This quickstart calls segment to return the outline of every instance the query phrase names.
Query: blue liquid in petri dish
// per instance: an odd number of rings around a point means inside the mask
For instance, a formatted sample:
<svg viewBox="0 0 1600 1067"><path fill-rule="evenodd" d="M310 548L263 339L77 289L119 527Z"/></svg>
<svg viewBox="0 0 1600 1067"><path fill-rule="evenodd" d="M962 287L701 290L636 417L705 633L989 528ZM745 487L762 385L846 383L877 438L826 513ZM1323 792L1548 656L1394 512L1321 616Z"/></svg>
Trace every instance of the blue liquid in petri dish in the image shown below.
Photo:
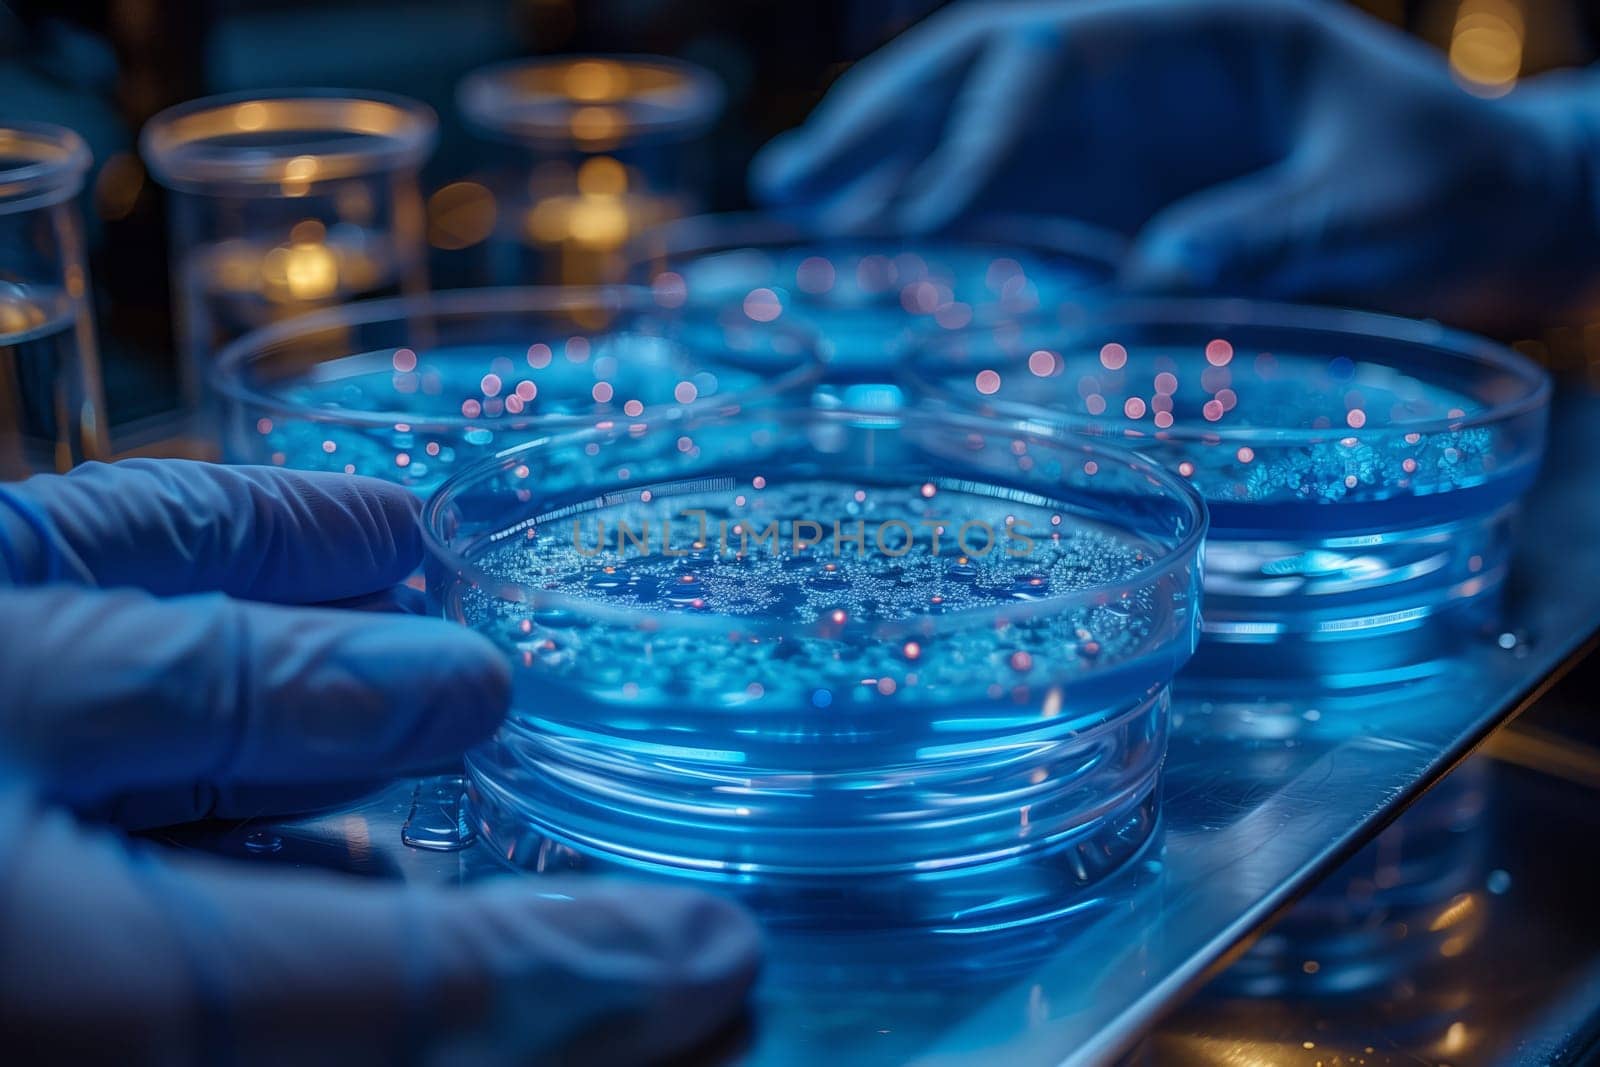
<svg viewBox="0 0 1600 1067"><path fill-rule="evenodd" d="M1072 321L1040 318L940 339L924 348L908 386L924 404L1119 440L1189 480L1209 503L1212 532L1207 554L1206 633L1217 643L1273 646L1275 661L1296 669L1355 638L1412 636L1420 645L1394 639L1357 657L1373 662L1418 652L1434 635L1431 621L1447 615L1474 626L1490 622L1509 559L1509 528L1517 500L1531 483L1542 455L1548 387L1544 373L1510 350L1429 324L1360 313L1227 302L1170 302L1108 306ZM1302 646L1310 661L1284 654L1286 643Z"/></svg>
<svg viewBox="0 0 1600 1067"><path fill-rule="evenodd" d="M705 880L748 891L769 915L808 921L843 904L861 924L1010 920L1096 882L1142 850L1154 829L1168 714L1168 683L1195 644L1200 506L1180 485L1120 451L994 432L981 424L853 422L847 413L798 412L785 419L672 427L660 443L617 435L518 450L447 484L430 504L428 522L442 551L427 584L443 609L504 647L515 669L514 713L496 740L468 757L480 831L515 865L548 869L560 855L575 863Z"/></svg>
<svg viewBox="0 0 1600 1067"><path fill-rule="evenodd" d="M459 467L534 437L617 420L672 417L699 409L726 410L806 391L821 369L814 338L785 324L756 322L735 309L661 308L646 291L629 289L523 289L456 293L355 304L250 335L224 353L217 369L226 460L375 476L427 493Z"/></svg>
<svg viewBox="0 0 1600 1067"><path fill-rule="evenodd" d="M978 220L943 234L917 237L875 232L821 237L767 217L732 215L692 218L663 228L649 237L638 274L667 298L741 304L754 314L778 316L810 326L826 337L830 353L827 381L832 385L892 384L894 356L906 337L923 331L951 330L1089 299L1112 278L1122 245L1117 237L1067 220L1010 218Z"/></svg>

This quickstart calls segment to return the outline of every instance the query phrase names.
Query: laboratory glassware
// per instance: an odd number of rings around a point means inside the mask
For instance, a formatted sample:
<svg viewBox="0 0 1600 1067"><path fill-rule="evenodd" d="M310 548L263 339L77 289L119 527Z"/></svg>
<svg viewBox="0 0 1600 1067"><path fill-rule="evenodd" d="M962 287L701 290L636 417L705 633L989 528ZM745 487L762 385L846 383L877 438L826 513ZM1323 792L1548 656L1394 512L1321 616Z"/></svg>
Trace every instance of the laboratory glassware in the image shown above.
<svg viewBox="0 0 1600 1067"><path fill-rule="evenodd" d="M222 353L212 371L226 460L378 476L426 492L457 467L535 436L614 422L659 421L704 408L733 411L808 392L822 371L817 342L805 329L750 319L737 307L662 306L649 290L636 287L473 289L361 302L307 315L245 336Z"/></svg>
<svg viewBox="0 0 1600 1067"><path fill-rule="evenodd" d="M421 292L427 288L423 209L418 173L436 141L436 118L427 106L396 95L336 90L293 90L280 92L232 94L192 101L161 112L145 126L140 151L155 178L169 189L171 267L184 390L191 403L200 400L210 360L229 342L251 330L358 297Z"/></svg>
<svg viewBox="0 0 1600 1067"><path fill-rule="evenodd" d="M1542 369L1509 348L1432 323L1354 311L1233 301L1129 299L1103 305L1086 315L1053 313L925 340L904 364L906 385L928 406L1119 441L1189 479L1210 504L1212 524L1207 556L1205 630L1209 644L1266 648L1266 656L1244 656L1252 665L1350 672L1403 659L1426 660L1451 633L1492 627L1510 561L1511 531L1519 499L1533 481L1543 454L1551 385Z"/></svg>
<svg viewBox="0 0 1600 1067"><path fill-rule="evenodd" d="M484 633L503 648L514 671L513 714L494 741L468 756L476 826L512 864L538 870L573 866L701 881L745 894L771 921L860 925L1023 922L1065 906L1144 849L1157 824L1171 680L1196 644L1204 504L1182 480L1115 446L1016 431L982 420L778 406L728 415L625 422L529 442L454 476L425 507L427 592L439 611Z"/></svg>
<svg viewBox="0 0 1600 1067"><path fill-rule="evenodd" d="M459 107L470 125L493 144L487 180L495 200L495 225L483 248L487 280L495 284L555 283L588 284L623 280L626 244L650 227L700 210L705 180L703 136L721 112L725 93L718 77L700 66L667 57L624 55L583 55L528 59L493 65L469 74L458 88Z"/></svg>
<svg viewBox="0 0 1600 1067"><path fill-rule="evenodd" d="M77 133L59 126L28 122L0 122L0 477L13 478L44 470L63 471L87 459L107 459L109 450L103 390L97 350L78 196L91 162L90 151Z"/></svg>

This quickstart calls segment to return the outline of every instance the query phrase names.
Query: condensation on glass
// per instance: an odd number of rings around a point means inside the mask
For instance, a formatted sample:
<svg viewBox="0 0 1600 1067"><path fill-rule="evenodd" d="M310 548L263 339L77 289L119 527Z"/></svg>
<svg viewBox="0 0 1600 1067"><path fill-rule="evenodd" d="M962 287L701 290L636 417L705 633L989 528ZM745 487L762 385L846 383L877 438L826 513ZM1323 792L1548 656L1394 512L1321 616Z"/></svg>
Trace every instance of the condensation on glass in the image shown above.
<svg viewBox="0 0 1600 1067"><path fill-rule="evenodd" d="M94 334L78 196L91 161L89 150L79 135L63 127L31 123L0 124L0 477L15 478L40 470L64 470L87 459L104 458L108 451L102 384Z"/></svg>
<svg viewBox="0 0 1600 1067"><path fill-rule="evenodd" d="M702 136L719 115L725 95L720 81L710 71L678 60L649 56L571 56L497 64L470 74L458 88L459 107L470 125L496 145L496 159L482 180L435 194L455 202L471 194L487 204L492 223L468 236L482 235L484 277L495 283L557 282L576 284L618 281L624 272L623 248L648 227L698 211L705 159L699 149ZM461 247L463 235L447 228L434 236L439 247Z"/></svg>
<svg viewBox="0 0 1600 1067"><path fill-rule="evenodd" d="M437 120L428 107L400 96L325 90L297 90L285 93L234 95L197 100L160 113L143 130L140 149L154 177L169 189L175 310L187 400L198 403L210 359L228 342L250 331L309 310L367 296L419 292L427 288L423 207L418 172L435 144Z"/></svg>

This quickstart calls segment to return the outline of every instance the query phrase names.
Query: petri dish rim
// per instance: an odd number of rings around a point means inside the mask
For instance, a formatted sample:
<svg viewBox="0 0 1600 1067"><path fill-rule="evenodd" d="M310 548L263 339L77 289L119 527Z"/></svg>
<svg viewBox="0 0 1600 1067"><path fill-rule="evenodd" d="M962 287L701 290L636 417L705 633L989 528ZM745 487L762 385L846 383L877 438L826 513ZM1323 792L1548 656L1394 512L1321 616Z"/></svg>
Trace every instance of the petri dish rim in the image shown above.
<svg viewBox="0 0 1600 1067"><path fill-rule="evenodd" d="M44 202L44 197L56 192L61 197L73 195L81 188L83 179L92 164L92 155L86 143L78 133L67 127L49 123L21 120L0 120L0 154L12 155L18 162L0 168L0 214L11 213Z"/></svg>
<svg viewBox="0 0 1600 1067"><path fill-rule="evenodd" d="M477 68L463 77L456 89L456 105L467 122L487 136L516 144L563 145L576 142L564 107L601 106L622 112L630 120L604 142L631 142L670 136L680 140L690 138L716 121L727 95L719 78L707 68L674 57L631 53L577 53L502 61ZM607 63L668 72L678 84L623 95L581 100L519 84L519 80L542 71L558 71L584 62ZM669 114L646 119L628 112L641 102L669 105L680 98ZM560 108L559 115L541 119L529 112L544 105Z"/></svg>
<svg viewBox="0 0 1600 1067"><path fill-rule="evenodd" d="M245 370L250 364L298 338L325 331L429 317L436 318L534 314L613 302L619 311L634 306L662 310L649 289L635 286L597 286L591 287L531 286L448 290L422 294L359 301L300 315L246 334L222 349L207 376L212 390L222 400L288 418L331 425L383 428L402 421L418 432L457 433L481 424L482 419L439 415L422 417L406 412L338 411L293 403L276 394L245 383ZM763 399L822 375L823 363L814 334L798 327L783 327L810 351L811 359L791 372L768 379L762 388L735 396L706 398L680 408L685 413L716 409L743 399ZM494 420L496 426L516 430L542 426L570 430L593 424L593 416L543 415Z"/></svg>
<svg viewBox="0 0 1600 1067"><path fill-rule="evenodd" d="M925 634L930 623L940 632L1097 606L1133 587L1153 586L1184 568L1199 565L1209 526L1209 506L1188 481L1128 449L1085 438L1065 438L966 415L952 416L921 412L882 413L806 407L785 409L778 417L787 422L846 424L898 427L910 422L946 434L964 432L1004 436L1114 464L1146 479L1166 497L1180 501L1188 527L1152 566L1124 580L1092 585L1026 602L965 608L945 615L874 622L871 629L877 639ZM821 621L808 625L759 617L709 613L667 616L671 623L661 626L658 614L532 588L488 573L454 547L443 527L444 513L456 496L473 484L522 464L533 450L570 448L612 434L612 430L588 429L518 443L451 475L431 494L419 515L426 553L459 578L518 602L531 602L603 621L726 635L731 629L741 633L837 638L837 629Z"/></svg>
<svg viewBox="0 0 1600 1067"><path fill-rule="evenodd" d="M779 216L757 212L727 212L692 216L662 224L643 233L624 250L631 277L659 262L666 271L674 261L747 247L768 248L786 245L880 240L913 243L957 243L994 245L997 255L1008 247L1024 251L1080 259L1106 271L1106 279L1085 285L1085 291L1097 290L1110 281L1127 251L1128 241L1113 231L1071 218L1000 213L978 216L928 234L907 233L888 227L865 227L838 232L822 231Z"/></svg>
<svg viewBox="0 0 1600 1067"><path fill-rule="evenodd" d="M909 339L900 355L910 357L900 384L919 402L952 405L965 413L990 412L993 416L1133 442L1225 442L1269 448L1319 443L1332 439L1379 440L1399 434L1439 434L1495 425L1548 407L1552 391L1549 375L1519 352L1481 336L1434 322L1353 309L1248 300L1189 298L1153 299L1122 298L1102 304L1077 322L1053 322L1040 314ZM1506 375L1523 386L1517 396L1461 418L1435 417L1362 428L1230 427L1175 421L1170 428L1148 431L1126 427L1111 418L1056 411L1021 402L953 398L925 373L911 369L953 344L999 327L1039 328L1039 335L1073 336L1095 326L1147 326L1192 327L1198 334L1241 327L1345 335L1368 342L1379 341L1459 357ZM1396 360L1383 360L1385 365L1402 369ZM935 362L934 371L951 364Z"/></svg>
<svg viewBox="0 0 1600 1067"><path fill-rule="evenodd" d="M431 151L437 138L438 118L428 105L405 96L377 91L330 88L311 88L269 91L252 90L198 98L163 110L147 121L139 136L140 154L158 181L171 188L199 192L218 185L271 186L352 178L405 166L419 166ZM196 151L194 147L214 138L243 132L330 133L334 136L269 147L222 145ZM247 129L220 125L226 116L252 104L264 109L260 124ZM317 161L315 172L304 177L289 170L290 162L305 156ZM358 122L350 109L357 108L366 119Z"/></svg>

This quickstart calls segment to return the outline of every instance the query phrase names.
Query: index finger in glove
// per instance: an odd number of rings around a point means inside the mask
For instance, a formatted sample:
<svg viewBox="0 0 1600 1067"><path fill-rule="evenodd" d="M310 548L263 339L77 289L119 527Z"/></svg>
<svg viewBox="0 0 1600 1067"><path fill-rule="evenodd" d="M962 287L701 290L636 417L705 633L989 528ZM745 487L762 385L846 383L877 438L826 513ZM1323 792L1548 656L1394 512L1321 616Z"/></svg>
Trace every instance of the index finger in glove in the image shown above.
<svg viewBox="0 0 1600 1067"><path fill-rule="evenodd" d="M39 778L45 791L83 811L113 806L125 825L157 825L212 814L206 805L243 787L355 784L430 767L486 737L503 718L509 699L509 670L502 652L470 630L444 621L397 615L247 603L212 595L162 600L134 591L88 591L58 586L0 593L0 721L0 745Z"/></svg>
<svg viewBox="0 0 1600 1067"><path fill-rule="evenodd" d="M17 585L70 577L101 586L133 586L161 595L214 590L249 599L305 603L365 595L405 579L422 560L422 537L416 521L420 503L409 490L373 479L263 467L234 467L180 460L129 460L114 464L88 463L66 475L44 475L0 489L0 542L9 542Z"/></svg>

